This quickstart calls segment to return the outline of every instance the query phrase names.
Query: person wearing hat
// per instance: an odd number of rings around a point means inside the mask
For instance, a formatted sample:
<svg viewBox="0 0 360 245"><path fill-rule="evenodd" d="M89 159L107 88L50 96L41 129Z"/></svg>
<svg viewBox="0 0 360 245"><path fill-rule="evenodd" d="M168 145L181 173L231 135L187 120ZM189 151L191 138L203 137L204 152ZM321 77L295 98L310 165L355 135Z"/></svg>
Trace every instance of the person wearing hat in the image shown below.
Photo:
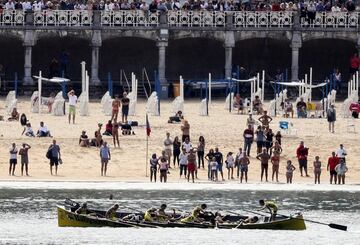
<svg viewBox="0 0 360 245"><path fill-rule="evenodd" d="M83 130L80 136L79 141L79 145L82 147L90 147L90 142L85 130Z"/></svg>
<svg viewBox="0 0 360 245"><path fill-rule="evenodd" d="M329 132L334 133L334 129L336 118L336 112L334 104L330 105L330 106L327 111L327 120L329 124Z"/></svg>
<svg viewBox="0 0 360 245"><path fill-rule="evenodd" d="M123 92L123 98L121 99L122 109L122 123L127 123L127 119L129 111L129 108L130 100L131 99L127 98L127 93L125 92Z"/></svg>
<svg viewBox="0 0 360 245"><path fill-rule="evenodd" d="M70 125L71 117L72 114L73 118L72 116L73 121L73 124L75 124L76 105L78 97L77 99L77 97L74 90L70 90L68 94L69 102L69 113L68 120Z"/></svg>

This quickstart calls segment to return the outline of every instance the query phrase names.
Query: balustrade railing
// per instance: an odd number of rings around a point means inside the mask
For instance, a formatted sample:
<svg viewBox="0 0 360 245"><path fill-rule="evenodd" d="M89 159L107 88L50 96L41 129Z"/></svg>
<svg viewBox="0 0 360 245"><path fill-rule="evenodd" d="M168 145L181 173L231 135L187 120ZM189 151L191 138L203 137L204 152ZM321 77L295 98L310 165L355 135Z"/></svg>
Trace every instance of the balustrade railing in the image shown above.
<svg viewBox="0 0 360 245"><path fill-rule="evenodd" d="M77 10L47 10L43 11L34 11L34 25L37 26L90 26L92 23L92 11L82 10L83 11Z"/></svg>
<svg viewBox="0 0 360 245"><path fill-rule="evenodd" d="M201 28L212 28L223 29L227 28L240 29L268 28L275 29L299 27L303 29L324 29L328 28L335 29L354 29L359 28L360 16L360 12L317 12L314 18L303 17L299 17L297 12L289 11L273 12L257 11L244 11L224 12L216 11L212 12L208 11L169 11L165 13L158 12L152 13L139 10L113 11L101 11L97 13L85 10L81 11L75 10L52 10L36 11L32 13L27 13L23 11L9 11L5 10L0 12L0 26L22 26L26 25L43 26L63 26L74 27L91 26L95 25L105 27L155 27L167 25L170 28L184 28L188 27ZM94 18L96 13L99 18Z"/></svg>
<svg viewBox="0 0 360 245"><path fill-rule="evenodd" d="M135 27L138 26L158 26L159 24L159 13L154 13L146 12L139 10L129 10L125 11L102 11L101 14L101 25L104 26L118 26L122 27L131 26Z"/></svg>
<svg viewBox="0 0 360 245"><path fill-rule="evenodd" d="M359 25L359 12L317 12L314 19L305 18L305 17L300 18L301 26L301 27L310 28L357 28Z"/></svg>
<svg viewBox="0 0 360 245"><path fill-rule="evenodd" d="M0 12L0 25L3 26L15 26L20 25L20 26L25 24L25 13L22 11L4 11Z"/></svg>
<svg viewBox="0 0 360 245"><path fill-rule="evenodd" d="M271 27L272 28L277 28L292 27L294 23L293 22L293 11L271 12L265 12L261 11L257 12L245 11L243 12L233 12L234 19L233 24L234 22L234 27L249 28L259 28L263 27L267 28Z"/></svg>
<svg viewBox="0 0 360 245"><path fill-rule="evenodd" d="M201 11L168 11L167 18L168 26L183 27L224 27L226 24L226 12L221 12L215 11L217 12Z"/></svg>

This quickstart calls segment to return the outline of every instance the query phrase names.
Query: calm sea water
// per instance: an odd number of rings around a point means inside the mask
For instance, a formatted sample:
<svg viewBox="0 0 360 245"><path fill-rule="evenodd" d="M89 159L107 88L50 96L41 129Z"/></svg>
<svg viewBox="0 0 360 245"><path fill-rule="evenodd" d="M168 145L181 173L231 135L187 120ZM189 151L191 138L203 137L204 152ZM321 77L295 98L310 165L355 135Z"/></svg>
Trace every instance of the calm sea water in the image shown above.
<svg viewBox="0 0 360 245"><path fill-rule="evenodd" d="M112 190L86 189L24 189L0 188L0 244L293 244L360 244L360 192L334 191L273 191L265 190L261 191L247 190ZM152 206L167 203L169 207L173 207L181 209L190 209L195 205L202 203L207 203L210 210L229 210L240 213L242 209L258 209L257 202L260 198L276 200L280 206L281 213L288 214L298 211L302 212L306 218L323 222L343 224L348 226L349 231L345 232L332 229L326 226L307 223L307 231L274 231L252 230L225 230L175 229L113 228L61 228L57 226L56 204L61 204L65 198L72 198L80 202L87 201L90 207L105 209L117 201L121 206L142 210ZM114 194L114 200L108 200L110 194Z"/></svg>

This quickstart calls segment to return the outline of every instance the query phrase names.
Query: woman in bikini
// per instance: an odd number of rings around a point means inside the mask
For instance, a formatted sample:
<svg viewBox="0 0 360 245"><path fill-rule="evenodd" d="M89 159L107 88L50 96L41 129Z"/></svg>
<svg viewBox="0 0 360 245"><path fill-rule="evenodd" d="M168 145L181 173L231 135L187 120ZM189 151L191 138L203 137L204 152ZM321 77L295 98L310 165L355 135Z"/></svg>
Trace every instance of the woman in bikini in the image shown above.
<svg viewBox="0 0 360 245"><path fill-rule="evenodd" d="M315 184L317 183L320 184L320 180L321 168L321 161L319 161L319 156L317 156L316 155L315 160L313 163L314 170Z"/></svg>
<svg viewBox="0 0 360 245"><path fill-rule="evenodd" d="M111 122L113 119L116 123L117 121L117 119L119 111L120 103L119 96L117 95L115 95L115 98L112 103L112 113Z"/></svg>

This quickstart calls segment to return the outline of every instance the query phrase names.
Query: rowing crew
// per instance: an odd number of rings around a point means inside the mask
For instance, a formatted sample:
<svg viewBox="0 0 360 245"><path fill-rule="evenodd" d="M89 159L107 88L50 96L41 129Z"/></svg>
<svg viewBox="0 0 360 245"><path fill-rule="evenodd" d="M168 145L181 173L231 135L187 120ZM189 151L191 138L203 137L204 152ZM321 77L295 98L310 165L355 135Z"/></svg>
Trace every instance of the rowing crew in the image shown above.
<svg viewBox="0 0 360 245"><path fill-rule="evenodd" d="M214 213L206 211L208 205L203 204L194 208L191 212L184 216L178 215L176 213L176 209L173 209L173 213L171 214L166 213L167 204L162 204L159 209L152 207L145 211L144 216L144 221L151 222L158 222L179 221L182 223L200 223L204 222L209 221L214 224L217 223L223 223L227 221L228 215L223 216L218 212ZM275 220L278 208L274 201L270 201L258 200L261 207L258 211L266 209L271 213L270 222ZM116 221L118 219L117 215L117 211L119 208L119 204L115 204L107 210L104 217L107 219ZM129 214L122 218L122 220L127 221L139 221L143 218L136 214ZM78 214L89 215L89 212L87 208L87 203L84 203L74 212ZM257 216L253 216L240 221L241 224L255 223L259 220Z"/></svg>

